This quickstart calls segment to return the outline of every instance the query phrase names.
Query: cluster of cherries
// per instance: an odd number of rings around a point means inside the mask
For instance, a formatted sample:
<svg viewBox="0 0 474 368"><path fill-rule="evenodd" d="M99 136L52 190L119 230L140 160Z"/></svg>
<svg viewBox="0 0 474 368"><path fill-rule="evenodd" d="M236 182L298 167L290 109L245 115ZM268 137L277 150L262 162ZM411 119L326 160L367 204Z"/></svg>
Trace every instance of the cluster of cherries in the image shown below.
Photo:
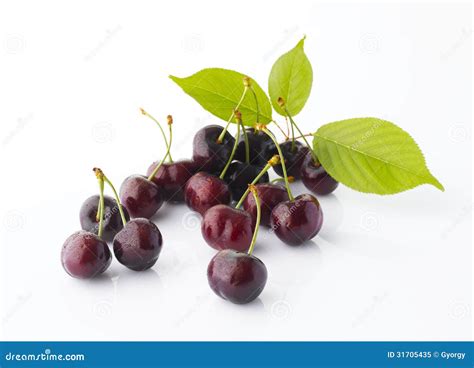
<svg viewBox="0 0 474 368"><path fill-rule="evenodd" d="M284 242L293 246L302 244L315 236L322 226L323 214L318 200L311 194L303 194L293 198L289 183L300 178L307 188L314 193L322 195L330 193L339 185L321 166L305 138L290 116L290 127L298 129L306 145L296 140L294 135L279 145L274 135L266 126L258 123L252 128L244 129L240 112L236 108L228 122L234 119L237 124L237 133L234 138L228 133L229 122L226 127L211 125L203 127L194 135L192 160L173 161L171 156L172 130L173 118L168 116L169 133L168 137L158 121L142 109L142 113L156 122L161 131L168 151L162 160L154 163L148 168L147 175L132 175L126 178L122 184L119 196L111 182L100 169L94 169L99 185L99 194L88 198L80 208L80 221L82 229L69 237L64 243L61 256L63 266L67 273L76 278L91 278L105 271L111 263L112 255L106 242L112 242L114 255L120 263L135 271L147 270L156 263L162 247L162 236L156 225L149 220L165 202L185 202L188 207L202 215L201 229L204 240L218 251L209 264L207 271L209 285L216 294L234 303L247 303L257 298L266 284L267 271L263 262L252 254L260 225L268 227ZM272 168L281 177L269 182L268 170ZM115 198L104 195L104 184L109 184Z"/></svg>

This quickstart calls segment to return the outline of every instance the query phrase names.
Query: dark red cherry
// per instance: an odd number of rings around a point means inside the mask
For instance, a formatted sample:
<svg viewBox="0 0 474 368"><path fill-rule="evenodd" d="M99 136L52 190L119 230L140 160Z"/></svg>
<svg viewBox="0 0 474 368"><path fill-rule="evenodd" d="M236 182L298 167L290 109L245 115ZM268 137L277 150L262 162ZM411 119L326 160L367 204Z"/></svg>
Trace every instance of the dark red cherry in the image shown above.
<svg viewBox="0 0 474 368"><path fill-rule="evenodd" d="M301 179L301 167L303 163L304 159L306 155L309 151L308 147L304 145L299 141L295 141L295 146L292 150L292 144L291 140L280 144L281 151L285 159L285 163L288 176L292 176L296 179ZM283 177L283 172L281 164L273 166L275 172L280 176Z"/></svg>
<svg viewBox="0 0 474 368"><path fill-rule="evenodd" d="M184 187L191 176L195 174L196 170L196 164L191 160L182 160L180 161L176 161L172 163L164 163L158 170L152 180L161 190L164 200L171 202L180 202L184 201ZM153 171L160 162L155 162L147 169L147 176L151 175Z"/></svg>
<svg viewBox="0 0 474 368"><path fill-rule="evenodd" d="M229 167L224 178L224 180L228 183L232 196L233 200L238 201L247 189L249 184L254 180L257 175L261 172L262 168L252 165L237 161L234 161ZM265 183L269 181L269 176L267 172L259 179L258 183Z"/></svg>
<svg viewBox="0 0 474 368"><path fill-rule="evenodd" d="M286 188L281 185L267 183L255 185L261 206L261 220L260 224L269 227L271 226L271 213L274 207L280 203L289 200L288 194ZM243 207L252 217L255 223L257 211L255 200L253 195L249 194L245 199L243 203Z"/></svg>
<svg viewBox="0 0 474 368"><path fill-rule="evenodd" d="M159 230L155 224L149 220L144 218L136 218L128 222L125 226L115 237L113 241L113 248L115 256L120 263L133 270L140 271L148 269L155 264L162 249L162 236Z"/></svg>
<svg viewBox="0 0 474 368"><path fill-rule="evenodd" d="M122 221L117 203L111 196L104 196L104 202L105 206L104 213L103 228L102 239L108 242L112 241L117 232L121 230L123 227ZM80 209L80 223L83 230L96 234L98 234L99 224L97 220L98 207L100 199L100 195L94 195L85 200ZM123 207L124 214L127 221L131 218L130 217L127 210Z"/></svg>
<svg viewBox="0 0 474 368"><path fill-rule="evenodd" d="M272 231L284 242L290 245L299 245L313 238L318 233L321 228L323 220L323 214L318 200L313 196L309 194L303 194L298 196L292 201L282 202L274 207L271 214L271 223Z"/></svg>
<svg viewBox="0 0 474 368"><path fill-rule="evenodd" d="M137 175L132 175L125 179L120 189L120 198L122 203L126 208L132 218L151 218L163 204L163 199L160 188L152 181L148 180L145 176Z"/></svg>
<svg viewBox="0 0 474 368"><path fill-rule="evenodd" d="M207 273L208 281L211 288L217 295L233 303L240 304L249 303L258 297L264 288L267 280L267 270L263 262L255 256L233 250L221 250L213 257L208 266Z"/></svg>
<svg viewBox="0 0 474 368"><path fill-rule="evenodd" d="M301 169L301 178L305 186L311 191L316 194L324 195L331 193L338 187L339 183L330 176L319 162L316 164L311 153L312 152L308 152L303 162Z"/></svg>
<svg viewBox="0 0 474 368"><path fill-rule="evenodd" d="M250 164L260 167L264 167L267 163L277 152L275 145L271 138L263 132L252 128L248 128L246 129L249 145L249 152ZM245 145L244 134L241 133L235 157L236 160L243 162L246 160Z"/></svg>
<svg viewBox="0 0 474 368"><path fill-rule="evenodd" d="M193 160L196 162L198 171L216 172L222 170L226 164L231 154L235 140L227 131L221 143L218 143L218 139L224 128L217 125L210 125L202 128L195 134L193 142Z"/></svg>
<svg viewBox="0 0 474 368"><path fill-rule="evenodd" d="M201 226L201 230L203 237L208 244L212 247L219 250L226 249L232 249L240 251L246 251L249 247L251 243L254 227L254 222L250 214L242 210L236 209L227 205L216 205L206 211L202 220Z"/></svg>
<svg viewBox="0 0 474 368"><path fill-rule="evenodd" d="M198 212L202 215L210 208L218 204L229 204L231 200L231 194L227 185L224 181L216 176L203 172L199 172L191 177L188 181L185 187L185 201L188 207Z"/></svg>
<svg viewBox="0 0 474 368"><path fill-rule="evenodd" d="M111 253L106 242L93 233L87 231L81 230L68 237L63 245L61 253L61 259L62 265L65 270L70 276L83 279L87 278L91 278L104 272L110 265L112 260Z"/></svg>

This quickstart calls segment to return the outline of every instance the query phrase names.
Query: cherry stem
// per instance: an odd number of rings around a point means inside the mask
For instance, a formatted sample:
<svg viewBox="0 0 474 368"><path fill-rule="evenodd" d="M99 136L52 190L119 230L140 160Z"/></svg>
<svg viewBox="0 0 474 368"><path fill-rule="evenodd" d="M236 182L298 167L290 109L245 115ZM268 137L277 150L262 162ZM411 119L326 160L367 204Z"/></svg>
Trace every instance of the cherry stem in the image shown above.
<svg viewBox="0 0 474 368"><path fill-rule="evenodd" d="M171 156L170 153L171 144L172 140L172 123L169 123L168 126L169 126L170 144L167 149L167 151L165 155L158 165L155 168L149 176L148 179L150 182L154 178L160 168L164 163L166 160L166 158Z"/></svg>
<svg viewBox="0 0 474 368"><path fill-rule="evenodd" d="M255 228L253 234L250 246L248 250L248 254L251 255L254 249L257 237L261 219L261 207L260 200L258 196L257 191L254 185L252 184L250 185L249 186L250 190L253 194L256 205L256 212L257 210Z"/></svg>
<svg viewBox="0 0 474 368"><path fill-rule="evenodd" d="M288 140L290 137L290 128L288 120L288 117L285 117L285 121L287 132L286 136L286 140Z"/></svg>
<svg viewBox="0 0 474 368"><path fill-rule="evenodd" d="M173 130L172 132L173 119L171 115L169 115L168 114L167 119L169 130L169 145L168 158L170 163L173 163L173 160L171 156L171 150L173 138Z"/></svg>
<svg viewBox="0 0 474 368"><path fill-rule="evenodd" d="M291 151L294 152L295 150L295 141L294 126L292 122L291 123L291 119L290 117L291 134L292 143L291 144ZM285 110L286 112L286 109Z"/></svg>
<svg viewBox="0 0 474 368"><path fill-rule="evenodd" d="M158 126L162 134L164 140L167 147L168 150L169 148L171 143L172 142L168 142L168 140L164 131L164 130L158 120L156 119L142 108L140 108L141 113L146 116L148 117L155 122ZM172 154L169 154L169 158L170 162L173 162L171 155ZM170 141L171 141L171 137L170 136Z"/></svg>
<svg viewBox="0 0 474 368"><path fill-rule="evenodd" d="M276 121L272 120L272 124L273 122L284 136L285 138L286 139L290 138L288 136Z"/></svg>
<svg viewBox="0 0 474 368"><path fill-rule="evenodd" d="M313 134L309 133L307 134L306 134L295 137L295 139L300 139L300 138L313 136Z"/></svg>
<svg viewBox="0 0 474 368"><path fill-rule="evenodd" d="M235 113L240 107L244 99L249 88L250 87L246 86L245 85L243 93L239 101L236 106L233 110L227 122L226 126L219 136L217 140L217 143L221 144L227 131L231 123L233 118L235 117Z"/></svg>
<svg viewBox="0 0 474 368"><path fill-rule="evenodd" d="M280 163L280 158L277 154L269 160L265 166L249 185L255 185L266 172L273 166L279 163ZM239 200L235 207L237 210L242 205L245 199L250 192L250 187L247 189Z"/></svg>
<svg viewBox="0 0 474 368"><path fill-rule="evenodd" d="M247 131L246 131L244 126L243 125L241 121L240 123L241 128L243 131L244 142L245 148L245 161L248 165L250 162L250 149ZM239 138L240 140L240 137Z"/></svg>
<svg viewBox="0 0 474 368"><path fill-rule="evenodd" d="M103 175L103 180L108 184L111 189L113 193L118 206L119 211L121 218L123 226L125 226L127 222L120 199L116 190L114 186L110 180L102 173Z"/></svg>
<svg viewBox="0 0 474 368"><path fill-rule="evenodd" d="M284 174L285 186L290 200L293 201L294 199L290 187L287 173L286 169L285 160L280 147L274 135L265 127L264 127L260 129L264 132L271 138L275 145L279 154L283 173Z"/></svg>
<svg viewBox="0 0 474 368"><path fill-rule="evenodd" d="M102 238L103 229L104 209L105 205L104 194L104 180L103 176L99 170L94 169L94 171L98 180L99 188L99 193L100 197L99 202L99 221L98 238Z"/></svg>
<svg viewBox="0 0 474 368"><path fill-rule="evenodd" d="M240 117L240 113L237 115L239 116L238 121L237 128L237 132L235 138L233 147L231 153L228 160L219 177L221 179L223 179L229 167L232 162L234 157L237 150L238 142L240 135L240 128L242 124Z"/></svg>
<svg viewBox="0 0 474 368"><path fill-rule="evenodd" d="M281 178L276 178L270 181L271 185L272 184L279 182L285 181L285 179L280 177ZM294 177L292 176L288 176L288 181L291 183L295 182L294 181Z"/></svg>
<svg viewBox="0 0 474 368"><path fill-rule="evenodd" d="M298 131L301 137L304 141L308 147L313 157L313 161L316 163L320 163L319 162L311 146L306 138L306 137L299 128L297 124L296 124L286 108L285 106L284 110L286 113L290 121L292 127L294 126Z"/></svg>
<svg viewBox="0 0 474 368"><path fill-rule="evenodd" d="M253 94L256 105L256 122L258 125L260 117L260 112L259 105L256 93L251 84L249 87L249 88Z"/></svg>

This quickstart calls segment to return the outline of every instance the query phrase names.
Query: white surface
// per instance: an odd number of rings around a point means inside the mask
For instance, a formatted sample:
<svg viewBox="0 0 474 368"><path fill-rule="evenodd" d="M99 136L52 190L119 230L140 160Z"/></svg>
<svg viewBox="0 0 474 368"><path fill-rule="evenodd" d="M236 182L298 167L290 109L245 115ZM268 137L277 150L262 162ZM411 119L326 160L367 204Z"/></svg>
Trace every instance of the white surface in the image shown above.
<svg viewBox="0 0 474 368"><path fill-rule="evenodd" d="M471 154L471 9L469 5L396 5L319 3L308 1L241 1L237 3L201 1L151 2L85 1L77 3L5 1L0 4L1 156L1 202L2 338L12 340L136 340L242 339L375 340L471 340L472 327ZM275 59L307 34L306 50L315 72L312 96L297 120L304 131L313 131L322 123L350 117L375 116L391 120L410 132L424 151L429 167L447 189L444 194L427 185L400 195L383 197L360 194L343 187L321 201L326 218L323 230L313 243L294 249L262 230L255 253L265 262L269 271L268 284L258 301L246 306L235 306L216 297L208 287L205 271L213 252L200 237L199 219L184 206L165 206L155 219L165 238L164 249L156 266L148 272L135 273L120 266L115 260L106 275L95 281L78 281L67 276L59 263L60 247L67 236L79 228L78 210L83 200L98 190L90 168L100 166L117 186L129 174L142 172L164 152L158 128L137 112L141 105L162 119L169 113L174 115L176 136L173 157L190 157L193 132L204 124L217 122L166 77L172 73L183 77L210 65L231 68L250 74L266 89L266 77ZM295 184L296 194L305 189Z"/></svg>

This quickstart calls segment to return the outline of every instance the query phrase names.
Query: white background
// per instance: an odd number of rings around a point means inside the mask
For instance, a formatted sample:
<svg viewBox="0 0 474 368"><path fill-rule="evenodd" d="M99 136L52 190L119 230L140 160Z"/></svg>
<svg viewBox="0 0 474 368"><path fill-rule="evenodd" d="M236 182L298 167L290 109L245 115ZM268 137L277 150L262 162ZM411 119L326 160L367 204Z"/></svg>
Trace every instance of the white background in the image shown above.
<svg viewBox="0 0 474 368"><path fill-rule="evenodd" d="M471 68L472 18L470 5L319 3L312 1L195 1L77 1L3 1L0 6L0 50L1 208L2 338L10 340L142 340L248 340L471 340L472 327L471 154ZM141 273L127 270L115 261L103 277L89 281L72 280L63 270L58 259L64 239L79 228L78 210L83 200L98 191L91 167L100 166L118 187L128 174L144 172L150 163L163 155L164 149L158 129L137 111L142 106L161 119L172 113L175 121L174 158L190 157L193 132L203 125L217 122L167 78L168 74L187 76L205 67L219 66L238 70L255 78L265 90L270 67L279 55L293 47L304 34L308 35L305 48L314 68L313 92L306 107L296 120L304 131L312 131L325 122L360 116L377 116L394 122L412 134L423 150L432 173L446 186L445 194L427 185L399 195L384 197L360 194L344 187L321 200L326 219L322 230L313 242L298 248L290 248L263 230L254 253L264 261L269 271L268 283L259 300L246 306L235 306L215 296L207 285L206 267L214 252L200 236L199 219L184 206L165 206L154 219L164 235L164 249L154 269ZM305 191L301 185L294 185L296 194Z"/></svg>

